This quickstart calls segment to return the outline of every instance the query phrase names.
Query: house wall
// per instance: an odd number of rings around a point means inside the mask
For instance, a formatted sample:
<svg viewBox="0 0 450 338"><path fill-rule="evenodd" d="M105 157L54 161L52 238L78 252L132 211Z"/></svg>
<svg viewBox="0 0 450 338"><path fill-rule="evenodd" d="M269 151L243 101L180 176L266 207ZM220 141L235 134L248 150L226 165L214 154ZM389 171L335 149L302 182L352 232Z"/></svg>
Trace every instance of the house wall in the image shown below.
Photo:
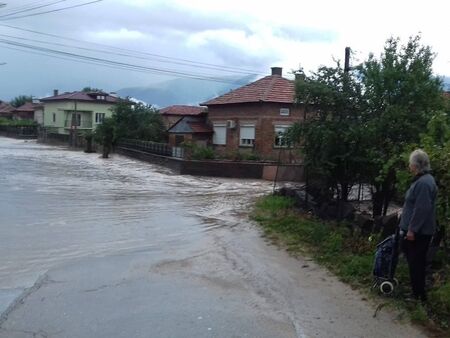
<svg viewBox="0 0 450 338"><path fill-rule="evenodd" d="M284 162L296 162L300 161L297 154L292 150L284 148L279 148L274 145L275 139L275 125L291 125L296 122L300 122L304 120L305 111L303 106L295 106L292 104L270 103L261 102L257 103L235 104L208 106L208 119L210 124L219 123L225 123L229 120L235 121L235 128L231 129L227 129L226 142L226 146L215 146L218 151L226 152L241 151L254 151L263 158L269 160L277 160L281 157ZM255 123L255 143L253 147L239 146L240 136L240 125L244 123ZM289 108L290 112L289 116L284 116L280 115L280 108Z"/></svg>
<svg viewBox="0 0 450 338"><path fill-rule="evenodd" d="M82 121L85 121L85 126L89 126L91 127L81 128L78 129L95 130L96 125L95 120L95 113L104 113L106 117L111 117L112 113L111 108L115 105L108 103L64 101L53 101L51 102L44 102L44 127L54 128L55 132L62 134L70 134L70 122L68 127L65 126L66 120L71 120L71 113L74 112L80 113ZM53 113L56 113L56 119L53 123Z"/></svg>
<svg viewBox="0 0 450 338"><path fill-rule="evenodd" d="M180 120L183 116L177 115L170 115L162 114L161 117L164 125L166 129L169 129L171 127Z"/></svg>
<svg viewBox="0 0 450 338"><path fill-rule="evenodd" d="M43 108L39 108L35 110L34 115L34 121L40 125L43 125L44 113L44 112Z"/></svg>
<svg viewBox="0 0 450 338"><path fill-rule="evenodd" d="M211 144L211 138L210 134L202 134L204 133L196 134L176 134L172 133L170 134L169 135L169 145L173 147L178 146L180 146L176 144L176 135L180 135L184 137L184 143L193 143L199 146L205 147Z"/></svg>
<svg viewBox="0 0 450 338"><path fill-rule="evenodd" d="M14 111L12 117L15 120L33 120L34 118L34 112L32 111Z"/></svg>

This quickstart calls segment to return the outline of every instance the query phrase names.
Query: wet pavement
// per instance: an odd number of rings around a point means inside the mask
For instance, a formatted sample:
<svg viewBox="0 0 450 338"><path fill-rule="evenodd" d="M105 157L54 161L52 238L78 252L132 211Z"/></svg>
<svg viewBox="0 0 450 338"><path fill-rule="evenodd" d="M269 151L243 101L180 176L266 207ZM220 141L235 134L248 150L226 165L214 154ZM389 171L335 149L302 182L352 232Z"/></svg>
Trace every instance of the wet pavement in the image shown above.
<svg viewBox="0 0 450 338"><path fill-rule="evenodd" d="M272 184L266 181L207 178L175 175L167 169L119 156L104 160L97 154L87 154L29 142L0 138L0 332L1 337L423 337L417 329L397 321L395 314L384 309L373 319L375 307L308 259L295 259L263 240L257 228L246 216L254 198L271 191Z"/></svg>

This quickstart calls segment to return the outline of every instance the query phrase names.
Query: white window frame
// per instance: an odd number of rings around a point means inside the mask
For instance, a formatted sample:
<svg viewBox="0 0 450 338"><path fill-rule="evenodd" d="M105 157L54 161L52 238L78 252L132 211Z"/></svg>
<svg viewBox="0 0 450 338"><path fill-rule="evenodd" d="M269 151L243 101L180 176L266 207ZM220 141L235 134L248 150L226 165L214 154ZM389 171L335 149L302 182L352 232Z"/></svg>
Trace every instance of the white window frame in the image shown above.
<svg viewBox="0 0 450 338"><path fill-rule="evenodd" d="M244 147L253 147L255 142L255 133L256 135L255 128L255 124L241 124L240 127L240 131L239 146ZM244 129L245 131L242 130Z"/></svg>
<svg viewBox="0 0 450 338"><path fill-rule="evenodd" d="M227 128L226 123L214 123L213 126L214 133L213 136L213 144L216 145L226 145L227 132ZM217 131L220 130L220 133Z"/></svg>
<svg viewBox="0 0 450 338"><path fill-rule="evenodd" d="M106 116L106 114L104 113L95 113L95 123L97 124L101 124L104 120Z"/></svg>
<svg viewBox="0 0 450 338"><path fill-rule="evenodd" d="M274 148L288 148L289 146L290 145L286 144L284 134L285 133L287 129L291 127L291 125L279 124L275 125L274 126ZM283 132L281 134L279 133L280 129L283 129ZM278 128L278 132L277 130Z"/></svg>
<svg viewBox="0 0 450 338"><path fill-rule="evenodd" d="M288 108L280 108L280 116L290 116L290 109Z"/></svg>
<svg viewBox="0 0 450 338"><path fill-rule="evenodd" d="M52 117L52 121L54 125L56 122L56 113L52 113L53 114Z"/></svg>

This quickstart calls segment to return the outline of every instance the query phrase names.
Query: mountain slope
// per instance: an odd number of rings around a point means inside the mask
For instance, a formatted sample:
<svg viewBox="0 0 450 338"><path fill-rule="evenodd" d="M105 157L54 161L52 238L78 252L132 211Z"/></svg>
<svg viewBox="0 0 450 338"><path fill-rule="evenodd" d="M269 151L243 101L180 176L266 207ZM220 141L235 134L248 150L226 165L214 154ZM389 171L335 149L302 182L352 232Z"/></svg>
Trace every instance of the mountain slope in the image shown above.
<svg viewBox="0 0 450 338"><path fill-rule="evenodd" d="M254 80L255 76L249 76L238 78L223 78L224 82L214 82L191 79L180 78L144 87L133 87L120 89L116 92L122 97L129 96L153 105L160 107L164 107L177 104L197 105L210 99L246 84Z"/></svg>

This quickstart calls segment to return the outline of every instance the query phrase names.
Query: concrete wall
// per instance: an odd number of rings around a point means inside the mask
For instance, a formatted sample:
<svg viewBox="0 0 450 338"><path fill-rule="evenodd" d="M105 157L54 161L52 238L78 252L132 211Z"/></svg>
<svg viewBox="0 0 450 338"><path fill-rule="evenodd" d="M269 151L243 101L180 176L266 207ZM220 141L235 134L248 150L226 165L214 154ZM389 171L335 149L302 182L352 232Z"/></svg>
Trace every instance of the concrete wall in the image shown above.
<svg viewBox="0 0 450 338"><path fill-rule="evenodd" d="M248 178L274 180L276 175L278 181L303 181L303 166L299 165L283 165L278 168L278 175L276 171L277 166L272 163L252 162L213 161L202 161L184 160L147 153L137 150L121 147L116 148L117 153L152 163L168 167L180 174L191 175L242 178Z"/></svg>

